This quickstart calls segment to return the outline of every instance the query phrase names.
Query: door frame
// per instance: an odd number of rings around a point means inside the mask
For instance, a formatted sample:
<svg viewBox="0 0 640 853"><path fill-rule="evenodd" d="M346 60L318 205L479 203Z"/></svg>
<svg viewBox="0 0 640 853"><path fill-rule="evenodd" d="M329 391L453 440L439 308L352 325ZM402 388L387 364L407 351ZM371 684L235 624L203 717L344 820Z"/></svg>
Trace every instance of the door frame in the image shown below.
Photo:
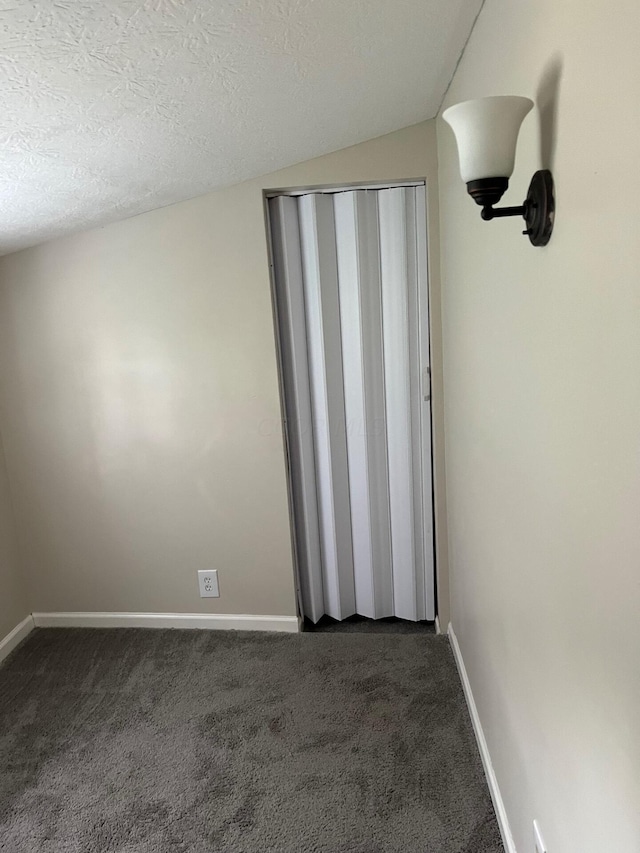
<svg viewBox="0 0 640 853"><path fill-rule="evenodd" d="M424 232L427 258L423 286L417 289L421 315L420 329L425 322L428 330L428 353L429 359L428 378L430 442L428 460L424 460L425 448L424 431L420 439L423 481L422 485L423 505L425 496L430 493L431 519L423 516L422 535L426 546L429 532L433 556L433 571L435 626L439 634L438 579L439 562L436 538L436 502L434 456L433 356L431 268L429 229L429 186L426 178L379 181L360 183L310 185L293 187L265 188L262 192L269 272L270 290L276 354L281 422L286 473L289 522L297 608L300 625L304 619L298 554L299 550L295 521L292 476L292 466L290 438L287 426L282 344L282 332L278 309L269 200L281 196L299 196L318 193L329 194L360 190L379 190L406 187L425 187ZM421 379L421 401L425 396L427 379L423 369ZM419 348L423 353L423 336L419 334ZM422 316L423 303L426 317Z"/></svg>

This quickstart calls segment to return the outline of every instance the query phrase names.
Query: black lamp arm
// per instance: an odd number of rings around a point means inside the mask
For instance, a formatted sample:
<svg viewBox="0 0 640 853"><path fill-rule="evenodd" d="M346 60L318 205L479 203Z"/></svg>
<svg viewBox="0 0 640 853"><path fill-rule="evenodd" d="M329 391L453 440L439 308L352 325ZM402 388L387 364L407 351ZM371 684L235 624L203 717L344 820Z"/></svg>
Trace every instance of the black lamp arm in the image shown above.
<svg viewBox="0 0 640 853"><path fill-rule="evenodd" d="M555 215L555 202L553 176L549 170L540 170L535 172L531 181L526 199L521 206L497 208L492 206L498 202L508 187L508 178L488 178L467 182L467 190L481 208L481 218L486 221L498 218L517 216L523 217L527 227L523 234L528 235L531 243L535 246L543 246L548 243L553 230Z"/></svg>
<svg viewBox="0 0 640 853"><path fill-rule="evenodd" d="M517 216L525 216L526 205L524 205L511 207L495 208L491 206L486 206L482 208L481 215L482 219L486 221L492 220L494 218Z"/></svg>

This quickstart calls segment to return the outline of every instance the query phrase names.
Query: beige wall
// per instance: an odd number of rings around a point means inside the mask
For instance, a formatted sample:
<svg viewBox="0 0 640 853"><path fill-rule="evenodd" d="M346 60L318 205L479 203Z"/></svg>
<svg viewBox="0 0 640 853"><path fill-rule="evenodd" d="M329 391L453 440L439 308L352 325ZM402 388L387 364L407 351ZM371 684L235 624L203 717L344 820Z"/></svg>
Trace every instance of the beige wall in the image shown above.
<svg viewBox="0 0 640 853"><path fill-rule="evenodd" d="M295 614L295 601L262 189L425 177L429 179L434 271L434 316L439 316L437 281L437 175L435 122L428 122L219 192L9 256L0 261L0 413L23 559L30 583L31 608L36 611L152 611ZM202 567L219 569L221 599L199 599L195 572ZM440 505L440 542L446 544ZM446 613L446 578L441 579Z"/></svg>
<svg viewBox="0 0 640 853"><path fill-rule="evenodd" d="M516 219L483 223L459 176L451 130L439 120L444 361L452 614L519 852L533 851L532 820L538 817L550 853L638 853L640 846L640 235L639 215L640 61L638 50L640 7L637 1L487 0L444 104L491 94L529 95L542 107L524 121L513 184L502 203L520 204L533 170L551 165L557 185L557 226L548 248L531 248Z"/></svg>
<svg viewBox="0 0 640 853"><path fill-rule="evenodd" d="M14 516L6 471L2 438L0 433L0 641L28 615L30 611L27 606L26 591L20 571L14 523Z"/></svg>

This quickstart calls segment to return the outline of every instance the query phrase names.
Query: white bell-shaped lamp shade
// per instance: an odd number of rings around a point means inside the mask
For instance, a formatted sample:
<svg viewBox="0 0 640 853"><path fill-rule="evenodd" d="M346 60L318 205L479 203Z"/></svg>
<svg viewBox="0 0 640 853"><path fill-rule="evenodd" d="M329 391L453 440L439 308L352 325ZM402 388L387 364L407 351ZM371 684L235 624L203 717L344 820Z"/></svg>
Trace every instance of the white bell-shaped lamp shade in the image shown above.
<svg viewBox="0 0 640 853"><path fill-rule="evenodd" d="M509 178L513 172L517 139L522 122L533 106L533 101L526 97L514 96L493 96L459 103L448 108L443 114L443 118L452 128L456 138L462 179L466 182L489 178Z"/></svg>

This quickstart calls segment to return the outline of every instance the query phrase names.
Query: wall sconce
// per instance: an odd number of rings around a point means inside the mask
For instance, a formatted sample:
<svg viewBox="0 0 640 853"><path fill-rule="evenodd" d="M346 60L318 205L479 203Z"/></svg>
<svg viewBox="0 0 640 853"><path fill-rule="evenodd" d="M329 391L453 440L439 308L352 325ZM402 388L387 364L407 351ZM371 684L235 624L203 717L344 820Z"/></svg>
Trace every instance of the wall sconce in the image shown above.
<svg viewBox="0 0 640 853"><path fill-rule="evenodd" d="M555 207L553 178L549 170L536 171L531 181L527 196L522 206L514 207L494 208L506 190L514 168L516 145L521 123L533 107L533 102L529 98L514 96L495 96L462 102L448 108L441 117L453 128L457 143L462 179L466 182L468 192L482 208L481 216L483 220L512 216L523 216L527 226L523 234L528 235L533 246L543 246L548 243L553 230Z"/></svg>

